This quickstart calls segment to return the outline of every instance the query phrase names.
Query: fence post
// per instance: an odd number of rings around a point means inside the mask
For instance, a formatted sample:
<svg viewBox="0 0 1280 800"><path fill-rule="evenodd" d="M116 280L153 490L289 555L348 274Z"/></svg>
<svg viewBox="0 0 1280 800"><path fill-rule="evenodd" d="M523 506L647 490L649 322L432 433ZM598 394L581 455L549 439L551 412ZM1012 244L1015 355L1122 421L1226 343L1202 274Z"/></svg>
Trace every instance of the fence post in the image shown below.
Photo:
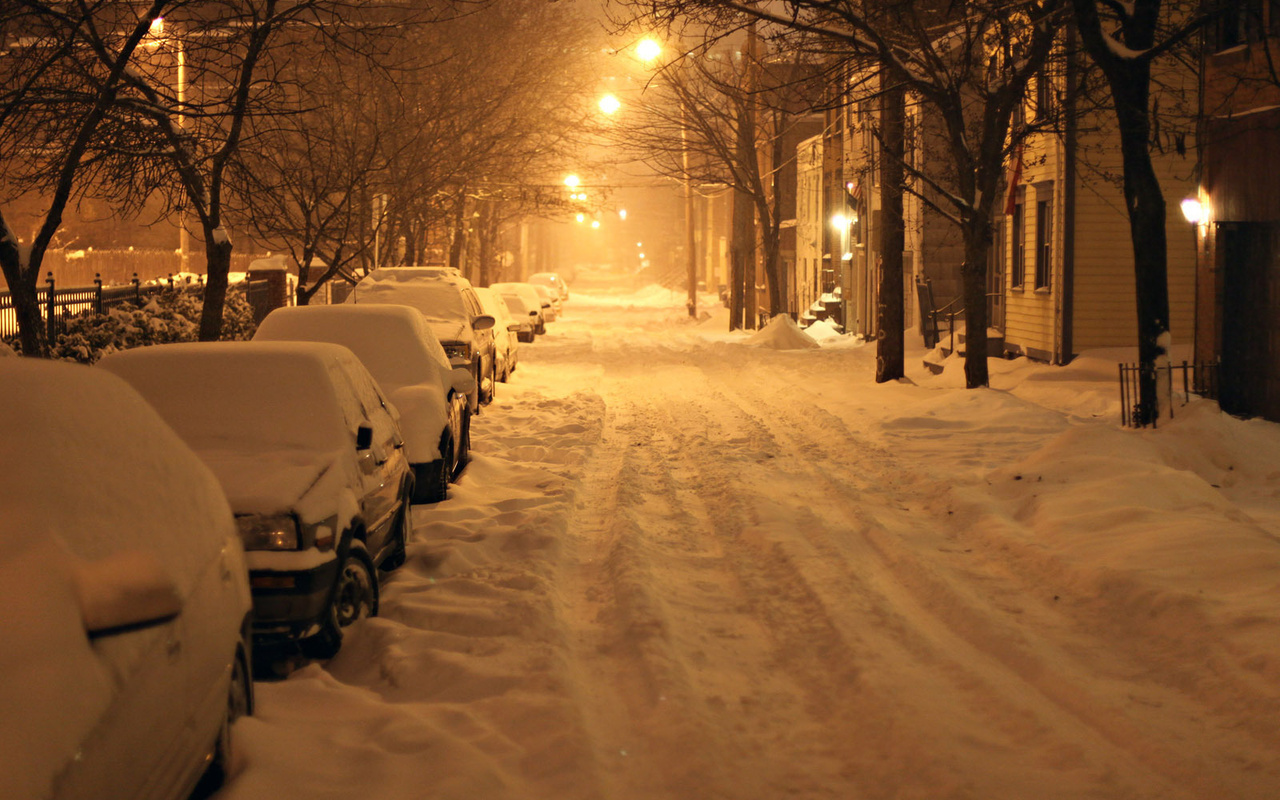
<svg viewBox="0 0 1280 800"><path fill-rule="evenodd" d="M136 272L134 271L131 282L135 291L135 306L141 307L140 281Z"/></svg>
<svg viewBox="0 0 1280 800"><path fill-rule="evenodd" d="M95 273L94 283L95 287L95 312L99 314L103 314L103 284L100 273Z"/></svg>
<svg viewBox="0 0 1280 800"><path fill-rule="evenodd" d="M55 315L56 305L56 288L54 276L52 271L48 271L46 281L48 288L46 316L46 331L48 340L51 346L55 340L56 326L56 319Z"/></svg>
<svg viewBox="0 0 1280 800"><path fill-rule="evenodd" d="M1128 427L1128 397L1126 377L1126 370L1124 364L1118 364L1119 379L1121 398L1121 417L1122 427Z"/></svg>

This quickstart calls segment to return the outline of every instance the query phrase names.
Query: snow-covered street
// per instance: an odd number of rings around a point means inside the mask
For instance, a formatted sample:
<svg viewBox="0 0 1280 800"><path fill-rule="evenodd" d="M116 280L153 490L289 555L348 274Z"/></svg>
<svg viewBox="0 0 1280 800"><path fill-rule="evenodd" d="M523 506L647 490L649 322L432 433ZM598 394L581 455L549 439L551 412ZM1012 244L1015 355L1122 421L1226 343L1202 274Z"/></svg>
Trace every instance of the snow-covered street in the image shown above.
<svg viewBox="0 0 1280 800"><path fill-rule="evenodd" d="M418 510L407 564L384 581L380 617L356 625L333 662L305 666L285 680L257 684L258 714L237 724L237 775L219 799L678 800L808 798L1274 798L1280 795L1280 425L1223 417L1210 402L1195 402L1158 430L1121 430L1114 357L1087 353L1065 368L993 360L993 389L965 392L959 361L931 376L909 338L908 382L874 384L875 345L835 339L818 348L790 349L789 331L727 334L723 308L698 325L687 320L681 295L654 288L620 296L575 286L564 317L521 353L519 369L473 425L475 458L448 501Z"/></svg>

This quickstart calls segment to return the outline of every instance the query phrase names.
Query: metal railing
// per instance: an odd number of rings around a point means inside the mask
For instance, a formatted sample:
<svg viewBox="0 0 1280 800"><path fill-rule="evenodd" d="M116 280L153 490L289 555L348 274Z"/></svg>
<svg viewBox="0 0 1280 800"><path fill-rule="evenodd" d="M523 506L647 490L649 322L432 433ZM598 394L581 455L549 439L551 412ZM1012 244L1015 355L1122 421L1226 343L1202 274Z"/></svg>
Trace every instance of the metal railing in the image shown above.
<svg viewBox="0 0 1280 800"><path fill-rule="evenodd" d="M50 342L55 341L59 333L65 332L66 320L77 314L89 311L103 313L112 308L128 303L140 307L149 299L167 289L178 286L171 275L167 282L142 284L135 273L129 284L104 287L100 275L95 275L94 285L63 288L57 287L52 272L48 272L44 287L36 289L36 297L46 328L46 334ZM7 291L0 291L0 338L13 338L20 333L11 293ZM199 288L201 284L190 284L192 290Z"/></svg>
<svg viewBox="0 0 1280 800"><path fill-rule="evenodd" d="M1185 405L1195 397L1218 399L1218 386L1219 366L1217 362L1192 362L1184 361L1179 364L1170 364L1154 367L1156 386L1162 386L1170 400L1168 411L1170 419L1174 416L1176 407ZM1127 427L1145 427L1143 420L1154 415L1143 414L1140 389L1143 367L1138 364L1119 364L1119 375L1121 402L1121 423ZM1175 389L1181 385L1181 395L1175 394Z"/></svg>

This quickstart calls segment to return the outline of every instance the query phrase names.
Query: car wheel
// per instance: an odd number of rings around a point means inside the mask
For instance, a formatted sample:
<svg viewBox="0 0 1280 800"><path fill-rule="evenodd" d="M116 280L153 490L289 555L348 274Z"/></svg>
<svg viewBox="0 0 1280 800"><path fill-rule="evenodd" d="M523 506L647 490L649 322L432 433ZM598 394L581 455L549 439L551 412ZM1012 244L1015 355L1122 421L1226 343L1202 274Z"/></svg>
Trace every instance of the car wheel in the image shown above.
<svg viewBox="0 0 1280 800"><path fill-rule="evenodd" d="M233 754L232 725L241 717L251 714L253 709L252 684L247 653L243 646L238 646L233 661L226 713L220 727L211 762L190 795L189 800L205 800L221 789L230 775Z"/></svg>
<svg viewBox="0 0 1280 800"><path fill-rule="evenodd" d="M312 658L331 658L340 650L346 628L358 621L376 615L378 610L378 584L376 571L363 542L354 539L339 568L332 598L320 632L306 642L304 651Z"/></svg>
<svg viewBox="0 0 1280 800"><path fill-rule="evenodd" d="M412 531L412 504L415 500L417 481L406 481L408 486L401 496L401 506L394 525L392 533L394 540L393 550L383 561L379 568L383 571L392 571L403 565L406 559L407 541Z"/></svg>
<svg viewBox="0 0 1280 800"><path fill-rule="evenodd" d="M496 357L490 359L490 368L487 375L487 392L482 385L480 402L486 405L492 403L496 395Z"/></svg>
<svg viewBox="0 0 1280 800"><path fill-rule="evenodd" d="M470 455L470 431L471 415L468 413L464 413L462 423L462 432L459 439L460 444L454 465L452 475L452 481L455 482L459 479L469 461Z"/></svg>
<svg viewBox="0 0 1280 800"><path fill-rule="evenodd" d="M452 438L447 431L440 445L442 458L421 466L421 470L415 468L416 479L413 499L413 503L436 503L447 499L447 487L452 474L453 454Z"/></svg>

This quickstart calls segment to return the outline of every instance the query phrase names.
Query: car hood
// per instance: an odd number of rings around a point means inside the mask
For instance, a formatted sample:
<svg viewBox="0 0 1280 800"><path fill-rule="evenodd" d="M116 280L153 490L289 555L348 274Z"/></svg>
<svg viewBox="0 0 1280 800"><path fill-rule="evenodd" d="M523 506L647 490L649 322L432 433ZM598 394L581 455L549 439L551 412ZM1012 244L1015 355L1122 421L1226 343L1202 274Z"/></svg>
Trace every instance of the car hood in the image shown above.
<svg viewBox="0 0 1280 800"><path fill-rule="evenodd" d="M330 504L319 500L321 493L332 498L332 493L319 491L319 486L354 470L353 458L343 458L340 451L287 450L283 451L253 451L215 449L198 451L200 456L219 479L235 514L269 514L295 512L305 519L322 519L335 513L337 508L326 509L313 506Z"/></svg>
<svg viewBox="0 0 1280 800"><path fill-rule="evenodd" d="M427 322L440 342L470 342L474 339L473 331L467 323L456 320L445 320L428 317Z"/></svg>

